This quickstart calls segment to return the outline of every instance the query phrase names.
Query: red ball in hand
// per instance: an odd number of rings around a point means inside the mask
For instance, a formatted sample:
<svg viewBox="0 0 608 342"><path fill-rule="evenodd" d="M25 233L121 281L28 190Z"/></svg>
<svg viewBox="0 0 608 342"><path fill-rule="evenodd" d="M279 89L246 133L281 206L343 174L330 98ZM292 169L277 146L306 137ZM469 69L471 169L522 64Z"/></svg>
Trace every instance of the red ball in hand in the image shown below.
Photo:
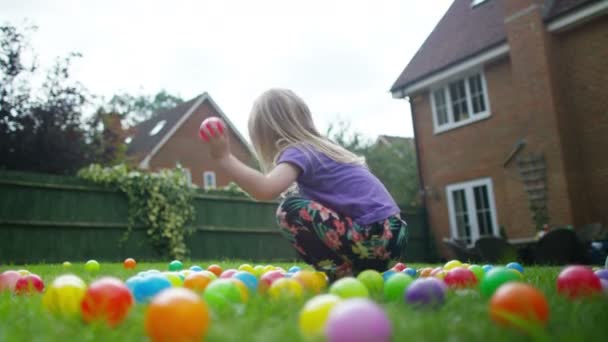
<svg viewBox="0 0 608 342"><path fill-rule="evenodd" d="M589 268L582 266L570 266L561 271L557 279L557 289L559 293L565 295L571 299L593 295L603 291L599 277Z"/></svg>
<svg viewBox="0 0 608 342"><path fill-rule="evenodd" d="M114 326L124 320L133 304L133 298L129 290L125 284L117 278L106 277L93 282L87 290L81 303L81 308L83 319L87 322L99 320L107 322L110 326Z"/></svg>
<svg viewBox="0 0 608 342"><path fill-rule="evenodd" d="M217 130L221 136L225 129L225 125L223 121L216 117L209 117L202 122L199 131L199 136L202 140L206 142L210 139L209 135L215 136Z"/></svg>
<svg viewBox="0 0 608 342"><path fill-rule="evenodd" d="M41 278L34 274L28 274L30 275L23 276L16 281L15 286L15 293L20 294L29 294L37 292L39 293L44 290L44 284Z"/></svg>

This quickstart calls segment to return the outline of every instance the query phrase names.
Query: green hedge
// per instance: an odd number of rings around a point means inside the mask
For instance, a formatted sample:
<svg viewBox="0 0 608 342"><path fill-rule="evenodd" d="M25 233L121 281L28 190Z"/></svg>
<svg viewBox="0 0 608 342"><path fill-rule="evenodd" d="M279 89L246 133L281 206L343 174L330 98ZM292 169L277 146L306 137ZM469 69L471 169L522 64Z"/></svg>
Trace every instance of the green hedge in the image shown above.
<svg viewBox="0 0 608 342"><path fill-rule="evenodd" d="M118 261L130 256L142 260L158 260L159 256L148 242L145 227L136 227L125 243L119 243L127 227L127 202L124 194L72 177L16 172L0 171L0 263L28 263L72 261L80 261L92 258L107 261ZM247 199L207 195L200 193L195 199L196 219L190 224L196 231L187 239L191 259L211 259L234 258L254 260L292 260L297 257L289 243L279 234L275 220L276 202L257 202ZM406 254L407 260L428 261L434 257L426 222L426 215L422 209L403 212L410 228L410 240Z"/></svg>

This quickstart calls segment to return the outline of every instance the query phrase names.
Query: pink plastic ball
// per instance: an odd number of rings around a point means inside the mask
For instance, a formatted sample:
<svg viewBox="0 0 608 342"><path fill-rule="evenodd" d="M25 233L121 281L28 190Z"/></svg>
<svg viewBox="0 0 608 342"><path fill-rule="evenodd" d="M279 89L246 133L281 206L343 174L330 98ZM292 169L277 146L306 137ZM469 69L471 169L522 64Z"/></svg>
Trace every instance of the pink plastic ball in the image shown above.
<svg viewBox="0 0 608 342"><path fill-rule="evenodd" d="M346 300L337 304L331 311L328 318L325 331L328 342L363 342L370 341L379 342L390 341L392 336L392 329L390 321L382 308L369 299L361 298L355 298Z"/></svg>

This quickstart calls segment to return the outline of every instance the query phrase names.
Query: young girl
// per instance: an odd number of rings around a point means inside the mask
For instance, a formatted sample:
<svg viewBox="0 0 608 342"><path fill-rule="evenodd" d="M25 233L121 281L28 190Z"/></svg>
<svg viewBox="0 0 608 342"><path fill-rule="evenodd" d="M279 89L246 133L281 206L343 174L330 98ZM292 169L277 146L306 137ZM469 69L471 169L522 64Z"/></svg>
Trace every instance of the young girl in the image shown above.
<svg viewBox="0 0 608 342"><path fill-rule="evenodd" d="M264 173L259 172L243 164L230 153L227 136L212 126L203 128L208 136L211 154L223 171L229 174L241 188L257 200L273 200L297 183L297 195L291 195L282 201L277 210L277 220L282 232L304 260L333 279L356 274L367 269L386 270L390 259L400 258L406 245L407 237L406 223L399 216L400 210L384 186L366 167L363 159L325 138L316 129L307 105L294 92L284 89L271 89L262 94L254 103L249 120L249 133Z"/></svg>

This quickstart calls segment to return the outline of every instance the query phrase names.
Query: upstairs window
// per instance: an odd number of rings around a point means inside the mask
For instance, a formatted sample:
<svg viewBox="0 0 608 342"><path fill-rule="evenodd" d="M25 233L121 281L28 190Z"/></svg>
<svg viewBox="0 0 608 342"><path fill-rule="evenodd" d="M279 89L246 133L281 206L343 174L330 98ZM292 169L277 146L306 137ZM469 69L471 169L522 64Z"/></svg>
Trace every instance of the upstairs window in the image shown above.
<svg viewBox="0 0 608 342"><path fill-rule="evenodd" d="M215 172L211 171L205 171L203 174L203 186L205 190L215 189L216 187L216 176Z"/></svg>
<svg viewBox="0 0 608 342"><path fill-rule="evenodd" d="M479 5L487 1L488 0L472 0L471 3L471 7L474 7Z"/></svg>
<svg viewBox="0 0 608 342"><path fill-rule="evenodd" d="M487 117L490 115L487 93L487 89L483 73L477 73L454 80L435 88L431 90L431 101L433 113L434 131L438 133L468 124Z"/></svg>

